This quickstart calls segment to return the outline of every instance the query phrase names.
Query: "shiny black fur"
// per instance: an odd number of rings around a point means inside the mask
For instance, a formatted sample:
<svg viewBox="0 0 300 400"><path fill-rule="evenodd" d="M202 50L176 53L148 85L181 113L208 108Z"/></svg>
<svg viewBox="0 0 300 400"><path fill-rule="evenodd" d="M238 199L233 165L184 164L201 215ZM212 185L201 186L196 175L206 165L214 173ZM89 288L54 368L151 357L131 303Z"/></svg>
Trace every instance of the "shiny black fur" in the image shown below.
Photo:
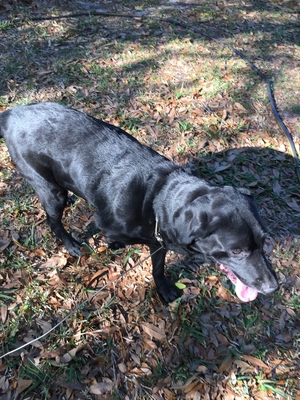
<svg viewBox="0 0 300 400"><path fill-rule="evenodd" d="M64 106L53 103L40 103L16 108L0 113L0 135L5 138L11 157L17 167L35 190L47 214L47 220L52 230L73 256L80 256L80 244L64 229L61 219L67 200L68 190L85 199L96 207L95 223L111 246L127 245L138 243L148 245L151 253L159 249L160 245L155 236L155 221L157 220L165 248L161 249L152 256L153 276L159 293L167 303L178 297L178 289L164 277L164 264L166 251L170 250L189 255L202 255L205 260L223 263L246 285L264 294L272 293L278 286L276 276L263 252L264 232L251 196L246 190L238 190L228 186L222 188L213 186L193 175L138 141L121 129Z"/></svg>

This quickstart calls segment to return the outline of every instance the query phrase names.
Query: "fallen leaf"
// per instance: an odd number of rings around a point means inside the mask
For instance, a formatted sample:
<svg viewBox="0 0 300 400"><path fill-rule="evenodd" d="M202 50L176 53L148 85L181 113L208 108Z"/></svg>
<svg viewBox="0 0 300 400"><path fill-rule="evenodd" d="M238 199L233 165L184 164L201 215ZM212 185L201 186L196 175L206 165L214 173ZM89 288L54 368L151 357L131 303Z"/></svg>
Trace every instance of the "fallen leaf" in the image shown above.
<svg viewBox="0 0 300 400"><path fill-rule="evenodd" d="M242 371L242 373L250 368L250 365L247 363L241 360L235 360L234 362Z"/></svg>
<svg viewBox="0 0 300 400"><path fill-rule="evenodd" d="M95 384L90 387L89 389L91 393L96 395L105 394L113 389L113 382L101 382L96 384Z"/></svg>
<svg viewBox="0 0 300 400"><path fill-rule="evenodd" d="M67 259L64 255L60 256L56 255L54 256L53 256L44 263L43 263L38 267L41 268L46 268L61 267L65 266L67 263Z"/></svg>
<svg viewBox="0 0 300 400"><path fill-rule="evenodd" d="M17 391L19 394L23 392L25 390L30 386L31 386L32 382L32 380L28 380L20 378L18 381L17 387Z"/></svg>
<svg viewBox="0 0 300 400"><path fill-rule="evenodd" d="M149 323L143 322L141 325L141 326L145 333L147 333L151 338L153 337L159 340L163 340L167 337L166 336L165 332L160 329L154 325Z"/></svg>
<svg viewBox="0 0 300 400"><path fill-rule="evenodd" d="M219 333L217 334L216 335L218 339L224 347L225 346L229 346L229 342L228 340L223 334Z"/></svg>
<svg viewBox="0 0 300 400"><path fill-rule="evenodd" d="M169 122L170 126L174 121L174 117L175 119L176 112L175 108L172 108L169 114Z"/></svg>
<svg viewBox="0 0 300 400"><path fill-rule="evenodd" d="M203 365L199 365L197 368L197 372L202 373L204 374L208 372L208 368L207 367Z"/></svg>
<svg viewBox="0 0 300 400"><path fill-rule="evenodd" d="M292 201L288 202L287 203L289 207L298 212L300 212L300 207L294 198L293 197Z"/></svg>
<svg viewBox="0 0 300 400"><path fill-rule="evenodd" d="M238 102L235 102L234 104L235 108L236 108L242 111L247 112L247 111L243 105Z"/></svg>
<svg viewBox="0 0 300 400"><path fill-rule="evenodd" d="M0 379L0 388L2 392L2 393L6 393L8 390L10 385L9 384L9 380L4 374Z"/></svg>
<svg viewBox="0 0 300 400"><path fill-rule="evenodd" d="M7 239L5 240L0 240L0 252L1 252L7 248L11 242L11 239Z"/></svg>
<svg viewBox="0 0 300 400"><path fill-rule="evenodd" d="M44 257L46 257L46 254L44 250L40 249L36 248L38 249L34 249L33 252L34 254L41 258Z"/></svg>
<svg viewBox="0 0 300 400"><path fill-rule="evenodd" d="M60 358L60 362L64 364L64 363L68 363L72 360L73 360L78 350L79 350L83 347L82 346L78 346L78 347L72 349L65 354L61 357Z"/></svg>
<svg viewBox="0 0 300 400"><path fill-rule="evenodd" d="M281 193L282 189L281 185L277 182L279 181L276 181L273 186L273 189L274 193L278 194L279 195Z"/></svg>
<svg viewBox="0 0 300 400"><path fill-rule="evenodd" d="M220 172L226 170L232 166L228 164L224 165L221 165L217 166L214 170L215 173Z"/></svg>
<svg viewBox="0 0 300 400"><path fill-rule="evenodd" d="M175 285L177 288L182 289L182 290L186 288L186 285L180 282L176 282Z"/></svg>
<svg viewBox="0 0 300 400"><path fill-rule="evenodd" d="M46 321L39 319L36 321L38 325L42 328L44 334L45 333L52 329L52 324L47 321Z"/></svg>
<svg viewBox="0 0 300 400"><path fill-rule="evenodd" d="M5 324L7 318L8 312L8 307L6 305L2 305L1 308L1 319L3 324Z"/></svg>
<svg viewBox="0 0 300 400"><path fill-rule="evenodd" d="M232 354L230 351L223 361L217 371L217 373L225 372L229 372L231 368L232 364Z"/></svg>
<svg viewBox="0 0 300 400"><path fill-rule="evenodd" d="M244 359L249 362L253 365L257 366L258 367L264 368L264 369L269 371L270 369L271 368L259 359L255 357L250 355L245 355L245 354L241 357Z"/></svg>
<svg viewBox="0 0 300 400"><path fill-rule="evenodd" d="M118 366L119 370L123 373L125 374L127 371L127 367L125 363L123 362L121 363L119 363Z"/></svg>
<svg viewBox="0 0 300 400"><path fill-rule="evenodd" d="M87 284L88 287L92 285L90 284L96 279L106 273L109 269L108 268L104 268L100 270L95 273L92 277Z"/></svg>

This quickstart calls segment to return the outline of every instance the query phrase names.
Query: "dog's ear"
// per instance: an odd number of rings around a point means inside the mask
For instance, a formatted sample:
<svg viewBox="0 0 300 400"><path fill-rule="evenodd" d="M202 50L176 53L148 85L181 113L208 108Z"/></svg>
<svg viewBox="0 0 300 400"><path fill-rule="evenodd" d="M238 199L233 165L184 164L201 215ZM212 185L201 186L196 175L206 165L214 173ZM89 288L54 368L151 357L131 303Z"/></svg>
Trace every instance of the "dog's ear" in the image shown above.
<svg viewBox="0 0 300 400"><path fill-rule="evenodd" d="M252 212L256 219L259 223L261 227L264 232L267 232L267 229L262 220L259 214L258 207L256 202L253 196L251 191L245 188L237 188L238 191L243 194L247 196L246 198L249 204L249 206Z"/></svg>

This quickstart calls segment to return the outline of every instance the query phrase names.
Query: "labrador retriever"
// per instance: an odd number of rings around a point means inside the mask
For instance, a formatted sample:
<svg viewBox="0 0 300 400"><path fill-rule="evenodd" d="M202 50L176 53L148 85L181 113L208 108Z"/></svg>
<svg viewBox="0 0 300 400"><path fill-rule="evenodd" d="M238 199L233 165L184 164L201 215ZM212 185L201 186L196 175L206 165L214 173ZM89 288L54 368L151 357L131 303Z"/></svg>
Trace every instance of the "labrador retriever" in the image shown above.
<svg viewBox="0 0 300 400"><path fill-rule="evenodd" d="M159 295L168 303L180 295L179 290L165 278L164 265L166 253L169 249L188 256L200 256L206 261L216 263L235 285L237 295L243 301L255 300L257 293L270 294L278 288L277 278L263 251L265 233L252 197L247 189L236 189L229 186L217 188L144 145L121 129L70 108L54 103L46 102L16 107L0 113L0 136L4 137L12 159L19 170L35 190L46 212L48 224L72 256L80 256L80 244L62 226L62 216L70 191L90 202L96 208L95 221L98 229L102 231L109 245L116 248L124 245L143 244L148 245L152 256L153 276Z"/></svg>

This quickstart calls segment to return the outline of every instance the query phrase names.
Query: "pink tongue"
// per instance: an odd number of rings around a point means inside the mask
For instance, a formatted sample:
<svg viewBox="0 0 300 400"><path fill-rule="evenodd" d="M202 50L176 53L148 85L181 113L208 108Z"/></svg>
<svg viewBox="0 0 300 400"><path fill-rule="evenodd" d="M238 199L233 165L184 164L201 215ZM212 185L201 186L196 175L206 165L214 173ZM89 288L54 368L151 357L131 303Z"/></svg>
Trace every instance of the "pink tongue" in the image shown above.
<svg viewBox="0 0 300 400"><path fill-rule="evenodd" d="M236 295L244 302L249 302L255 300L258 294L258 292L242 283L225 265L221 264L219 264L219 266L220 270L226 274L226 275L231 281L235 286Z"/></svg>
<svg viewBox="0 0 300 400"><path fill-rule="evenodd" d="M236 293L240 300L241 300L244 302L249 302L255 300L258 294L258 292L253 289L248 287L245 285L236 277L237 280L236 283L235 289Z"/></svg>

